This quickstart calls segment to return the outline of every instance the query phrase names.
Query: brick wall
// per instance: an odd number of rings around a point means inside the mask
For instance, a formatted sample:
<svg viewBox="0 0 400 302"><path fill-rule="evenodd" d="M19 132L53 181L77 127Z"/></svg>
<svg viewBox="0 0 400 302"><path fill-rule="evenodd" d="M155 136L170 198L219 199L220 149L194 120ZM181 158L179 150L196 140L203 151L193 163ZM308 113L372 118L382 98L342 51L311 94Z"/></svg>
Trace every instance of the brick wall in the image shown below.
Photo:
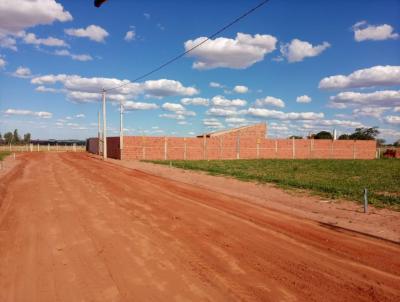
<svg viewBox="0 0 400 302"><path fill-rule="evenodd" d="M152 137L146 137L130 136L124 137L124 149L122 153L122 159L127 160L159 160L168 159L172 160L177 159L197 160L206 159L248 159L261 158L298 159L374 159L376 156L376 141L324 140L308 140L302 139L298 140L288 139L266 139L227 135L229 136L223 136L204 138ZM119 137L110 137L107 139L108 145L108 157L113 158L120 159L119 141ZM89 142L89 148L93 146L95 148L88 150L93 153L97 153L97 140L95 137L94 142Z"/></svg>

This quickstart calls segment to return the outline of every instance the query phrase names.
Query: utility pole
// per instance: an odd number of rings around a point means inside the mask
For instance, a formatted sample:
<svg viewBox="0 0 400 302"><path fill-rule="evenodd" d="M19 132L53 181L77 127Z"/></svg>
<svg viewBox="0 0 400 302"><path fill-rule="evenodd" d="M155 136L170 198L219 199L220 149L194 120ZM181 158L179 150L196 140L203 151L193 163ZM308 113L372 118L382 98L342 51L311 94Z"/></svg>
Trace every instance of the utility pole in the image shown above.
<svg viewBox="0 0 400 302"><path fill-rule="evenodd" d="M104 88L103 88L102 92L103 110L103 157L105 161L107 158L107 143L106 124L106 92Z"/></svg>

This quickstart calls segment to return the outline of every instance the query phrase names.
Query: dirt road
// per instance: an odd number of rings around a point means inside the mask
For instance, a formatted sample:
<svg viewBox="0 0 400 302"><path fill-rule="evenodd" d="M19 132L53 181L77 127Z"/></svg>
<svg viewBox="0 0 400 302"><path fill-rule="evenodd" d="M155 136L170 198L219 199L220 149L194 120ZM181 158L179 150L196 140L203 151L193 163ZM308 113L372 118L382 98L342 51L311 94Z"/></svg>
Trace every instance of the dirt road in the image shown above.
<svg viewBox="0 0 400 302"><path fill-rule="evenodd" d="M22 154L19 165L0 179L0 302L41 301L290 301L398 301L400 294L400 246L394 243L330 229L313 222L293 217L232 197L137 171L129 170L93 159L84 154L64 153Z"/></svg>

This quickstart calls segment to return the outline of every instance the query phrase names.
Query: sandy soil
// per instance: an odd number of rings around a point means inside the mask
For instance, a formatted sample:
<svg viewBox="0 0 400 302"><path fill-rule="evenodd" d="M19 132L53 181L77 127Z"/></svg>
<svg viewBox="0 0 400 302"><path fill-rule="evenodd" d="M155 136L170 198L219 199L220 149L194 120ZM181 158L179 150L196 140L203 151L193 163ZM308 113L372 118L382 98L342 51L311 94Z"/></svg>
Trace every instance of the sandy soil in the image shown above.
<svg viewBox="0 0 400 302"><path fill-rule="evenodd" d="M400 212L384 209L374 208L370 204L366 215L362 205L352 201L326 199L298 190L283 190L270 184L259 184L252 182L246 182L222 176L212 176L200 171L184 170L168 166L136 161L122 161L109 159L108 161L114 164L164 177L170 179L194 185L214 191L238 197L252 203L256 203L268 208L302 218L306 218L318 222L327 227L334 228L343 231L347 230L377 237L393 241L400 243Z"/></svg>
<svg viewBox="0 0 400 302"><path fill-rule="evenodd" d="M400 295L400 245L358 234L324 227L317 223L278 211L235 197L135 170L128 169L75 153L36 153L21 156L18 164L1 178L0 199L0 301L254 301L395 301Z"/></svg>

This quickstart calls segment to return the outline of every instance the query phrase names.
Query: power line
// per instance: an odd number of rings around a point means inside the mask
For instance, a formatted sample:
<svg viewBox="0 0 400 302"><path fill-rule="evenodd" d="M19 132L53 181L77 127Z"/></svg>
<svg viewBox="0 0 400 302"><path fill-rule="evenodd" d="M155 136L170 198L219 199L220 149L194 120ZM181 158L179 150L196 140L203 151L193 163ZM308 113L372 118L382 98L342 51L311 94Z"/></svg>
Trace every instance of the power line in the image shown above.
<svg viewBox="0 0 400 302"><path fill-rule="evenodd" d="M121 88L132 83L134 83L143 79L158 71L181 58L187 54L191 52L205 43L211 39L215 38L218 35L236 23L247 17L249 15L269 2L271 0L265 0L260 3L254 7L250 9L232 21L217 31L206 38L202 41L184 52L183 52L164 63L150 71L136 78L128 83L126 83L107 89L102 90L105 92Z"/></svg>

